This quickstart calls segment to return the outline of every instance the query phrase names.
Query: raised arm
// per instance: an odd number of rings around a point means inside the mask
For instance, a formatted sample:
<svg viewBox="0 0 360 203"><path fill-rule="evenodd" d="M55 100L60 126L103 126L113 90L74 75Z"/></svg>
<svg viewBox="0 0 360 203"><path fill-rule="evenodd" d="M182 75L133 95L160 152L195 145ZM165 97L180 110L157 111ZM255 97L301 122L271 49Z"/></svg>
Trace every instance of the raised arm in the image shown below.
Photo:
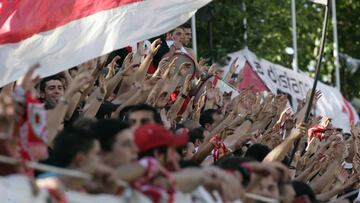
<svg viewBox="0 0 360 203"><path fill-rule="evenodd" d="M157 53L161 46L161 39L156 39L151 45L149 53L145 58L143 62L141 63L139 68L135 74L133 78L134 81L143 81L145 78L149 67L153 59L153 58Z"/></svg>
<svg viewBox="0 0 360 203"><path fill-rule="evenodd" d="M92 78L91 77L88 73L82 73L76 77L74 81L76 81L77 82L72 82L69 87L66 91L64 95L60 100L54 109L47 111L48 124L47 126L49 138L48 136L48 145L51 146L54 139L60 129L61 129L63 121L64 121L65 115L69 107L69 102L76 92L78 92L82 87L86 85L90 82Z"/></svg>
<svg viewBox="0 0 360 203"><path fill-rule="evenodd" d="M292 130L292 131L289 137L288 137L280 144L271 151L264 159L264 161L276 161L280 162L284 159L286 155L292 147L295 141L301 137L302 135L306 134L306 128L303 126L299 126Z"/></svg>

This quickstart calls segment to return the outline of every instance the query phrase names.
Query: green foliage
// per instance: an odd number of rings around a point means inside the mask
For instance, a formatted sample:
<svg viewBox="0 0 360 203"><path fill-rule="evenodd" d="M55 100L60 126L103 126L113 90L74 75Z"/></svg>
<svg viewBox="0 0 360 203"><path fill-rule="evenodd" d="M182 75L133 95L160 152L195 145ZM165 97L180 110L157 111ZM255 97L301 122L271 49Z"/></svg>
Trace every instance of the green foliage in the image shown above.
<svg viewBox="0 0 360 203"><path fill-rule="evenodd" d="M197 15L197 24L199 55L216 61L220 61L228 53L236 51L246 46L259 56L268 60L282 65L291 68L292 56L285 53L285 47L292 47L291 1L277 0L268 1L262 0L216 0L211 3L199 11ZM303 71L308 72L312 77L318 52L324 13L324 7L313 3L308 0L296 0L297 16L298 48L298 52L299 68ZM342 53L346 53L355 58L360 58L360 1L354 0L337 0L337 7L339 50ZM335 84L333 57L333 40L332 27L330 18L330 24L326 40L327 40L321 74L321 80L328 84ZM360 73L350 76L342 65L342 91L347 97L360 96L360 84L358 81L360 77ZM248 40L244 42L244 31L243 20L246 16L248 28L247 30L248 36ZM243 12L243 1L246 6L246 12Z"/></svg>

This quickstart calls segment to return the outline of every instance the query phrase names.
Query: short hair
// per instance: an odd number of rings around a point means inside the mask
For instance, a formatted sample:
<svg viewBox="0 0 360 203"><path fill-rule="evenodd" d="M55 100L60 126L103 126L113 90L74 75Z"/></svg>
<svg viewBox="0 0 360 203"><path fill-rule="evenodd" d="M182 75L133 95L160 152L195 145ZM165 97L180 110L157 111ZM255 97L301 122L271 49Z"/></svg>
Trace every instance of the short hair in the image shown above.
<svg viewBox="0 0 360 203"><path fill-rule="evenodd" d="M50 156L50 163L56 166L61 167L68 167L72 162L75 157L78 153L88 153L92 149L94 145L94 141L96 141L96 137L91 131L78 128L74 127L67 127L58 134L55 139L53 148L52 152Z"/></svg>
<svg viewBox="0 0 360 203"><path fill-rule="evenodd" d="M247 150L245 154L245 157L251 157L255 159L260 162L263 161L263 160L271 150L267 145L263 145L263 144L256 143L256 144L251 145Z"/></svg>
<svg viewBox="0 0 360 203"><path fill-rule="evenodd" d="M74 128L79 128L87 130L91 130L91 126L97 121L92 118L89 118L81 117L77 119L72 123L71 122L71 126L76 127Z"/></svg>
<svg viewBox="0 0 360 203"><path fill-rule="evenodd" d="M168 146L161 146L154 148L147 151L143 152L140 153L139 156L140 159L146 157L153 157L155 156L155 152L157 152L166 156L167 156L167 154Z"/></svg>
<svg viewBox="0 0 360 203"><path fill-rule="evenodd" d="M306 195L309 199L311 203L313 203L317 202L315 194L311 187L307 184L301 181L297 181L295 180L291 182L294 190L296 194L295 197L299 197L303 195Z"/></svg>
<svg viewBox="0 0 360 203"><path fill-rule="evenodd" d="M247 185L248 185L251 179L251 175L248 170L241 166L242 163L250 162L254 162L255 161L253 158L247 157L242 158L238 156L225 156L227 157L223 157L213 164L216 166L220 167L221 169L228 170L237 171L241 173L243 177L243 181L242 184L246 186Z"/></svg>
<svg viewBox="0 0 360 203"><path fill-rule="evenodd" d="M185 29L191 29L192 28L191 24L192 23L188 21L188 22L185 23L178 27Z"/></svg>
<svg viewBox="0 0 360 203"><path fill-rule="evenodd" d="M99 140L102 151L106 151L107 152L112 150L116 137L116 135L124 130L128 129L131 127L129 125L116 119L102 119L104 120L99 120L91 125L90 129L95 133Z"/></svg>
<svg viewBox="0 0 360 203"><path fill-rule="evenodd" d="M44 92L46 87L46 83L51 80L59 80L62 84L65 89L65 86L61 77L57 75L52 75L54 76L51 76L44 78L40 81L40 91L43 92Z"/></svg>
<svg viewBox="0 0 360 203"><path fill-rule="evenodd" d="M216 114L220 114L220 112L216 109L208 109L204 111L203 111L200 116L199 122L202 127L205 127L205 124L210 124L210 125L214 123L213 115Z"/></svg>
<svg viewBox="0 0 360 203"><path fill-rule="evenodd" d="M205 129L202 127L198 127L200 128L196 128L189 131L189 142L193 142L191 143L195 144L196 140L200 140L202 142L204 139L204 133Z"/></svg>
<svg viewBox="0 0 360 203"><path fill-rule="evenodd" d="M140 104L136 105L133 105L125 107L120 113L119 115L119 119L123 121L128 122L129 120L129 115L132 113L139 111L145 111L152 112L153 114L153 118L155 122L162 125L163 123L160 115L156 108L146 104Z"/></svg>

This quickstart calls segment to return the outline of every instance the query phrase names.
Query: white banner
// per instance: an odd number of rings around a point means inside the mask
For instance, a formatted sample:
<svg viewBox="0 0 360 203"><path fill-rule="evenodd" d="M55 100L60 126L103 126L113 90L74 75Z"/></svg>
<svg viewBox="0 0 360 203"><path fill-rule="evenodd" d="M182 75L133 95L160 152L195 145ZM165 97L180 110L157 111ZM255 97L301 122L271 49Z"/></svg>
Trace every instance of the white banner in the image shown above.
<svg viewBox="0 0 360 203"><path fill-rule="evenodd" d="M276 94L282 93L287 94L290 99L291 105L295 111L299 102L297 101L304 99L308 90L312 88L313 79L304 73L299 73L277 64L272 63L264 59L259 58L253 53L247 49L245 49L228 55L233 61L235 57L239 57L239 64L241 68L246 61L250 64L252 68L258 75L270 91ZM355 109L351 105L341 94L336 88L326 85L323 83L319 82L317 87L323 94L323 95L316 106L315 111L315 115L327 116L333 119L334 126L344 129L344 132L350 132L350 120L359 121L358 115ZM229 68L225 67L225 72Z"/></svg>

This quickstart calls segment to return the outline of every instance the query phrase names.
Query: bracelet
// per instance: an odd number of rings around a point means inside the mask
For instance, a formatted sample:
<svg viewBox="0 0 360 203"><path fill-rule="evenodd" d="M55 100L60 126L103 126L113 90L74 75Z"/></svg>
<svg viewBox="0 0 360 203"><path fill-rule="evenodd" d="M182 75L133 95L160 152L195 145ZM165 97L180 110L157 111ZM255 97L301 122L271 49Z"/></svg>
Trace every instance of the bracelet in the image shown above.
<svg viewBox="0 0 360 203"><path fill-rule="evenodd" d="M252 125L254 122L250 117L248 114L245 118L245 120L247 120L251 122Z"/></svg>
<svg viewBox="0 0 360 203"><path fill-rule="evenodd" d="M59 101L65 104L65 105L69 105L69 103L62 95L59 99Z"/></svg>
<svg viewBox="0 0 360 203"><path fill-rule="evenodd" d="M100 102L102 102L104 98L105 97L97 96L96 95L96 100Z"/></svg>

